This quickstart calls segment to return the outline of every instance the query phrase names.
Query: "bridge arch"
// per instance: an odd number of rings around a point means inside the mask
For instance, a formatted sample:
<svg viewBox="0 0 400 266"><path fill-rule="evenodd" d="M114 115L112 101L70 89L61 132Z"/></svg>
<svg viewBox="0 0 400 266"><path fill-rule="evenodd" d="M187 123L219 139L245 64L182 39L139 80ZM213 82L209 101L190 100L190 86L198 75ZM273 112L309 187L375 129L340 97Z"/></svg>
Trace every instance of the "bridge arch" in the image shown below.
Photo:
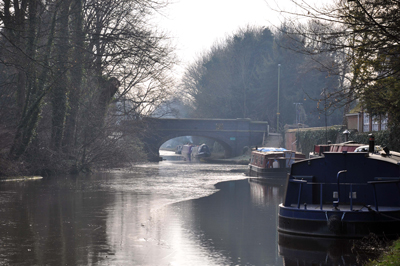
<svg viewBox="0 0 400 266"><path fill-rule="evenodd" d="M168 141L169 140L180 137L188 136L197 137L201 137L209 139L217 142L222 146L224 150L224 154L226 158L228 158L232 156L233 150L232 152L232 147L227 143L226 142L221 140L221 139L216 138L200 134L194 135L188 135L174 134L170 134L172 135L167 135L162 137L157 145L158 146L158 150L162 145L162 144ZM193 143L196 144L201 144L199 143Z"/></svg>
<svg viewBox="0 0 400 266"><path fill-rule="evenodd" d="M164 142L170 139L181 136L197 136L209 138L214 140L221 144L225 150L225 154L227 158L241 155L245 146L260 146L269 133L269 127L267 122L263 121L252 121L249 119L183 119L165 118L161 119L153 118L146 118L146 121L152 129L150 133L145 136L142 140L149 155L149 160L156 161L160 160L159 153L159 149Z"/></svg>

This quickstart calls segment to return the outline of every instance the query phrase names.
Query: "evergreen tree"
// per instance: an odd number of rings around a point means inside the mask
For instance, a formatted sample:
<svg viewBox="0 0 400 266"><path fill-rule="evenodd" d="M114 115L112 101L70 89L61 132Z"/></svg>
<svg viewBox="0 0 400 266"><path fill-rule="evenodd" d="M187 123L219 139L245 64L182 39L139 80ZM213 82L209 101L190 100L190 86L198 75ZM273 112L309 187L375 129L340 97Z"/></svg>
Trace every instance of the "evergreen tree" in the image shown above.
<svg viewBox="0 0 400 266"><path fill-rule="evenodd" d="M281 126L294 123L297 116L296 112L300 110L299 122L316 126L324 126L324 119L317 119L321 117L317 107L320 94L324 90L334 91L339 85L339 77L329 73L312 62L306 55L296 52L300 49L305 49L306 45L311 49L311 44L306 44L302 36L285 34L283 29L274 34L267 28L248 27L227 38L224 42L214 46L211 51L190 66L184 76L182 86L188 95L193 107L193 116L211 118L247 118L268 121L273 129L277 125L278 83L279 78L279 86L280 122ZM341 123L341 115L334 117L330 117L330 123ZM330 62L335 60L336 55L332 54L323 59ZM278 64L280 72L278 76Z"/></svg>

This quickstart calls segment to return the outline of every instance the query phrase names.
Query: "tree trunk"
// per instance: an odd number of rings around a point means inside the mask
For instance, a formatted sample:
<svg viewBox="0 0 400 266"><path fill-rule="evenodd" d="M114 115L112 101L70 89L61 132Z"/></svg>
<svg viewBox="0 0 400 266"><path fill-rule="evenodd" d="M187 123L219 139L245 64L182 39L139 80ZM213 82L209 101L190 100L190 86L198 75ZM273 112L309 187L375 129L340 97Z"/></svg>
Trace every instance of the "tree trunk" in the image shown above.
<svg viewBox="0 0 400 266"><path fill-rule="evenodd" d="M68 59L68 53L69 47L68 40L68 25L70 0L62 0L58 20L57 31L58 33L56 45L56 55L57 60L56 65L56 81L52 93L52 124L51 145L54 150L60 150L64 128L64 125L66 113L67 99L67 81Z"/></svg>
<svg viewBox="0 0 400 266"><path fill-rule="evenodd" d="M46 84L49 63L48 61L53 40L56 16L56 11L54 13L45 51L42 63L43 67L42 72L39 78L37 78L37 70L35 64L35 60L37 51L36 47L37 29L37 6L39 2L36 0L29 0L28 5L29 14L28 27L28 39L26 47L26 54L21 55L27 63L27 67L20 71L24 71L23 75L26 77L24 87L19 89L18 93L22 93L16 101L20 104L23 99L24 101L22 105L13 143L9 153L11 159L17 160L27 149L34 135L40 115L42 101L47 92L45 88ZM22 10L25 10L22 5Z"/></svg>
<svg viewBox="0 0 400 266"><path fill-rule="evenodd" d="M73 29L71 39L73 47L72 60L72 68L70 72L71 78L71 82L69 92L69 109L67 113L64 133L63 142L63 151L68 154L74 151L76 144L75 138L77 117L79 110L79 100L81 93L82 79L83 75L84 49L83 50L84 42L82 4L82 0L73 0L71 8L72 12L71 17L72 15Z"/></svg>

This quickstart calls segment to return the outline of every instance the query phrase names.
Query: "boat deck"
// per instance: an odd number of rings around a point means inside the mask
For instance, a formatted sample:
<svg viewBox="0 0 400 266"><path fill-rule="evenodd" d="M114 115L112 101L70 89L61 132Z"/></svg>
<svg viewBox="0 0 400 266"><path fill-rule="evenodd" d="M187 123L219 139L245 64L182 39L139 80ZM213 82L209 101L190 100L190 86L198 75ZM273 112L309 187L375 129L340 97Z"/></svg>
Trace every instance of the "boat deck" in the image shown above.
<svg viewBox="0 0 400 266"><path fill-rule="evenodd" d="M304 205L304 204L299 206L296 204L291 204L290 206L286 206L283 208L294 209L303 210L314 211L312 210L319 211L332 211L353 212L387 212L400 211L400 207L394 206L379 206L378 210L376 210L375 206L371 205L352 205L352 206L347 204L339 205L336 210L332 204L310 204Z"/></svg>
<svg viewBox="0 0 400 266"><path fill-rule="evenodd" d="M387 156L383 156L370 153L354 152L345 153L333 152L325 152L324 156L303 161L293 164L288 180L284 202L279 206L279 231L288 234L341 238L355 238L367 236L371 233L380 236L391 236L395 237L400 235L400 164L395 160Z"/></svg>

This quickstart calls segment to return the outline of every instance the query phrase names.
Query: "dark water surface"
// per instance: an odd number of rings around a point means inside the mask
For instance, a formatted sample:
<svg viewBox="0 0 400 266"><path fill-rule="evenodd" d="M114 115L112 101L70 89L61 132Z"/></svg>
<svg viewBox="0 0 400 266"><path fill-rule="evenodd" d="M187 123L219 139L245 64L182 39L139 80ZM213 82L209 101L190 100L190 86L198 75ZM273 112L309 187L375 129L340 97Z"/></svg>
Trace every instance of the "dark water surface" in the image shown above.
<svg viewBox="0 0 400 266"><path fill-rule="evenodd" d="M355 265L354 257L342 254L345 245L334 243L318 243L304 244L303 240L281 239L276 230L278 204L283 200L284 182L265 184L250 182L240 171L245 170L247 166L204 164L165 161L158 164L142 164L129 171L116 171L88 176L72 177L58 177L26 182L0 182L0 265L192 265L196 266L211 265L284 265Z"/></svg>

